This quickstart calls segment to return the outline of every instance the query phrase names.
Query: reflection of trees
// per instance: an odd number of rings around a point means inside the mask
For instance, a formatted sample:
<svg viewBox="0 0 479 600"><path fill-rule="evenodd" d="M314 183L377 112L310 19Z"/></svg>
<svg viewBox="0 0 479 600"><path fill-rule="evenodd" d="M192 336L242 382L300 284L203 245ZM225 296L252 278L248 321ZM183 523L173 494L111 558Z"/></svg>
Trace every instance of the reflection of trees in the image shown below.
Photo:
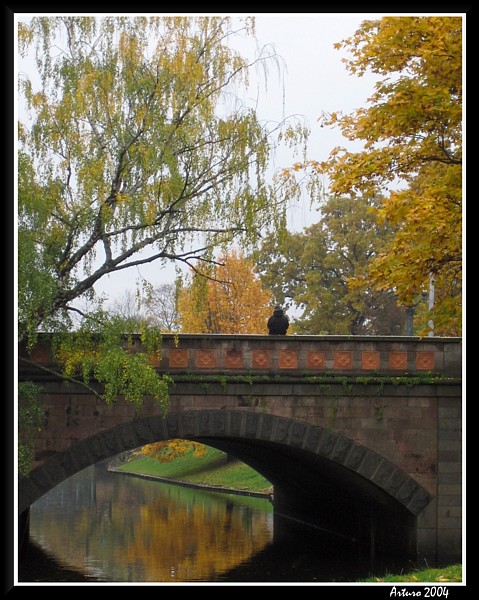
<svg viewBox="0 0 479 600"><path fill-rule="evenodd" d="M184 503L179 491L141 507L141 521L133 530L133 538L128 540L126 550L118 549L117 560L126 565L134 563L138 580L149 581L171 581L212 580L217 573L224 572L263 548L271 540L270 531L265 522L264 515L250 508L246 509L253 526L245 528L242 510L231 502L219 501L210 496L207 501L201 500Z"/></svg>
<svg viewBox="0 0 479 600"><path fill-rule="evenodd" d="M32 537L57 556L66 558L68 564L108 581L214 581L217 575L235 566L261 550L272 538L271 508L266 501L206 493L186 488L165 485L139 479L108 474L103 486L103 476L96 484L96 504L87 503L72 510L72 498L69 493L56 489L52 493L56 500L45 501L40 508L32 512Z"/></svg>

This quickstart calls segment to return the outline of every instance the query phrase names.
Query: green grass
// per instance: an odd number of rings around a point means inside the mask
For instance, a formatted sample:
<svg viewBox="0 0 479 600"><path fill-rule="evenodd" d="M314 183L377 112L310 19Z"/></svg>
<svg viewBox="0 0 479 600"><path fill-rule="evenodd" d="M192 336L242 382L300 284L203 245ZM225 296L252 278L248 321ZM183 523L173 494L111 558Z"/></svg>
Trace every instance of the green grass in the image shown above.
<svg viewBox="0 0 479 600"><path fill-rule="evenodd" d="M125 472L150 475L194 484L218 487L240 491L263 493L271 493L273 489L271 483L246 464L238 460L229 460L226 454L214 448L206 447L207 451L205 455L200 457L193 456L193 450L189 451L170 462L161 462L153 458L141 456L132 456L130 461L116 468Z"/></svg>
<svg viewBox="0 0 479 600"><path fill-rule="evenodd" d="M440 569L434 569L416 570L408 574L395 575L393 574L388 574L380 578L374 577L367 579L361 580L361 582L387 583L392 582L403 582L426 583L430 583L434 582L447 584L450 583L462 582L462 565L456 564Z"/></svg>

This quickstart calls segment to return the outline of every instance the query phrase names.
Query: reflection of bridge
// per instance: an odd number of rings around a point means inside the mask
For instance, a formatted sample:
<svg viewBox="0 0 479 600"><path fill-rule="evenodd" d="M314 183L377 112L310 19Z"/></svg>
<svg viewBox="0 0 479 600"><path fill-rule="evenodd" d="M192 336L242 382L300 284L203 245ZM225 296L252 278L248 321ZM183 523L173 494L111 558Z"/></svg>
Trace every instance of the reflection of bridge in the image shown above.
<svg viewBox="0 0 479 600"><path fill-rule="evenodd" d="M135 408L119 398L111 407L83 387L58 381L43 370L25 364L19 356L19 379L42 383L46 425L36 442L34 471L18 483L19 515L27 515L29 506L44 493L80 469L124 451L155 441L176 438L194 439L237 456L267 477L275 487L275 535L285 535L294 523L306 523L360 541L371 554L378 548L437 566L462 560L462 447L461 338L431 338L332 336L164 335L162 355L155 365L159 371L169 372L175 381L172 387L168 414L164 419L150 398L145 398L141 415L135 415ZM46 367L51 363L47 339L30 357ZM135 340L135 351L143 351L139 340Z"/></svg>

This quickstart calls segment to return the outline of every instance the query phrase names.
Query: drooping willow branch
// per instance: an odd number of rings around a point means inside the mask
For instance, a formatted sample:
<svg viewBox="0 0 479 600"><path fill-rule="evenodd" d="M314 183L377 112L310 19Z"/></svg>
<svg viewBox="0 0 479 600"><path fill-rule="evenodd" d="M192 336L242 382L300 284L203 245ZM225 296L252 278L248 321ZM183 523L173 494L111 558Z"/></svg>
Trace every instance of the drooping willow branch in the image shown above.
<svg viewBox="0 0 479 600"><path fill-rule="evenodd" d="M27 364L35 367L60 379L81 385L101 400L103 400L103 396L93 388L83 381L74 378L66 375L62 373L48 367L39 364L31 360L24 357L19 356L19 360L20 360Z"/></svg>

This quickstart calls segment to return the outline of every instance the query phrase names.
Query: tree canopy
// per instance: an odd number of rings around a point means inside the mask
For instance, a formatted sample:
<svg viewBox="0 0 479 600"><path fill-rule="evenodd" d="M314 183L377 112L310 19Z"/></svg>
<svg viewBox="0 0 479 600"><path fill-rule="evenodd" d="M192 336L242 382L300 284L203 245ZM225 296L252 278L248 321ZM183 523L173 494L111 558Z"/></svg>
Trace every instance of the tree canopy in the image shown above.
<svg viewBox="0 0 479 600"><path fill-rule="evenodd" d="M377 213L378 219L387 221L398 230L388 245L372 262L368 273L356 281L357 286L366 280L383 290L392 290L404 306L411 305L417 295L428 290L432 281L435 287L435 302L431 316L436 334L457 335L461 332L462 228L462 17L427 16L407 17L399 16L364 21L353 36L336 45L350 52L351 58L345 60L348 71L360 77L369 70L381 77L366 107L360 108L349 116L338 113L322 114L322 126L339 127L346 139L363 145L359 152L336 147L325 162L310 161L296 164L284 174L289 176L306 167L329 177L331 193L370 198L379 194L385 198Z"/></svg>
<svg viewBox="0 0 479 600"><path fill-rule="evenodd" d="M208 268L208 272L201 273L195 272L189 282L180 287L178 298L178 311L181 331L191 333L220 333L227 334L266 333L266 324L272 309L272 295L268 290L263 288L252 261L244 258L240 252L234 250L219 257L217 266Z"/></svg>
<svg viewBox="0 0 479 600"><path fill-rule="evenodd" d="M260 251L255 254L255 259L262 283L282 303L293 304L303 312L293 322L294 332L306 334L399 335L404 333L404 310L398 307L393 294L364 287L359 289L348 286L350 279L364 275L370 262L382 249L394 231L387 223L379 225L372 210L381 203L378 199L339 197L333 196L321 205L321 219L301 233L288 233L280 243L271 236L265 240Z"/></svg>
<svg viewBox="0 0 479 600"><path fill-rule="evenodd" d="M282 229L285 225L286 199L274 191L265 176L270 154L280 143L304 142L308 134L298 120L268 125L260 122L254 110L240 100L248 82L248 73L255 64L276 60L265 52L256 61L243 58L228 41L235 35L254 36L254 20L219 17L61 17L35 17L18 25L19 48L22 56L35 54L37 80L20 75L19 84L22 121L19 125L18 192L18 309L20 341L33 346L38 331L76 332L92 341L113 325L103 337L106 363L100 368L101 355L77 352L70 344L69 372L80 369L86 377L93 367L106 378L129 381L124 365L131 359L128 353L119 354L116 346L122 321L111 319L95 301L95 284L103 277L156 261L161 265L171 261L182 264L208 263L219 246L233 241L247 248L255 245L260 230ZM129 394L130 383L121 388L114 384L112 391ZM77 350L91 346L78 341Z"/></svg>

